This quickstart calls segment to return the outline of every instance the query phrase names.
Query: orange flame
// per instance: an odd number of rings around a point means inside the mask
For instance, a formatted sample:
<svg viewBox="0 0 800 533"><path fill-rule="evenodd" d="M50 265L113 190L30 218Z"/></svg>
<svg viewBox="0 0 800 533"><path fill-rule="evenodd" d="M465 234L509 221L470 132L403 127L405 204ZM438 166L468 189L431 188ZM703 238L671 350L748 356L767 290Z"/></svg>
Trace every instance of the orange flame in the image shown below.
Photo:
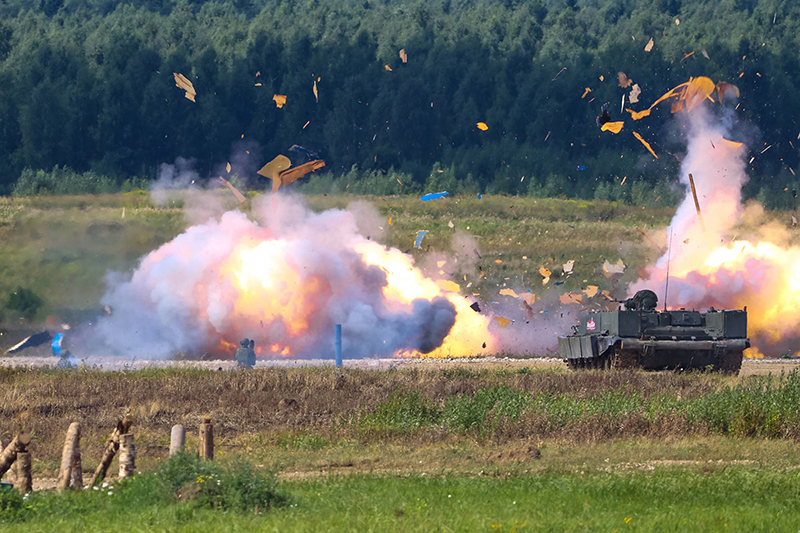
<svg viewBox="0 0 800 533"><path fill-rule="evenodd" d="M230 281L230 289L224 298L233 300L233 312L229 318L231 322L248 326L236 328L236 333L255 330L264 333L261 339L258 334L253 339L269 347L262 355L288 357L303 351L305 338L312 332L327 326L324 321L324 308L335 291L328 280L320 276L304 275L302 265L293 264L290 255L286 253L288 241L281 239L264 240L256 243L249 236L241 239L234 251L219 269L220 276ZM457 293L446 291L434 280L428 278L414 265L411 257L396 249L388 248L372 241L359 241L352 245L352 251L359 255L364 266L379 266L386 274L387 284L381 289L388 312L401 312L417 299L431 300L444 296L456 309L455 324L441 346L426 355L413 351L401 351L393 355L407 357L460 357L473 356L481 352L490 353L499 349L499 344L493 334L489 332L490 318L472 311L469 300ZM271 341L269 331L270 325L280 324L281 342ZM236 338L230 338L226 345L233 348Z"/></svg>

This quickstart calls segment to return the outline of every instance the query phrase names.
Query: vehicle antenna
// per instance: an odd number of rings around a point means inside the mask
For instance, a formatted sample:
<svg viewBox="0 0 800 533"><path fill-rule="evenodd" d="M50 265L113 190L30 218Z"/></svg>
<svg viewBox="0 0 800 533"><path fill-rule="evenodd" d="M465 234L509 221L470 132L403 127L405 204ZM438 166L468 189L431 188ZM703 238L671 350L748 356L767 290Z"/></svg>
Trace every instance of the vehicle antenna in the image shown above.
<svg viewBox="0 0 800 533"><path fill-rule="evenodd" d="M671 249L672 239L674 234L671 231L668 247L668 252L666 274L665 288L664 301L664 311L667 312L667 302L669 279L669 273L671 254Z"/></svg>

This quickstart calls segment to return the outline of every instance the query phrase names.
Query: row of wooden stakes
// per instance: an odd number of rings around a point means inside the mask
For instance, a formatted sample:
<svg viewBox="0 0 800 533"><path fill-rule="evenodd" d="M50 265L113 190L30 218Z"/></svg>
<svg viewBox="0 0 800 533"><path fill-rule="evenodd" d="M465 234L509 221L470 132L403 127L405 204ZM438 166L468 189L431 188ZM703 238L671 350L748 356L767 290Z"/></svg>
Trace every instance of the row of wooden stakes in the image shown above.
<svg viewBox="0 0 800 533"><path fill-rule="evenodd" d="M125 416L118 424L106 441L103 454L91 480L90 486L95 486L103 481L115 456L119 451L119 478L131 477L135 473L136 448L133 434L130 430L133 423L132 417ZM21 431L0 453L0 479L15 464L16 482L22 494L32 493L31 455L27 448L32 440L28 432ZM80 422L72 422L68 429L62 455L61 465L56 487L59 492L72 488L80 490L83 485L83 475L80 446L81 426ZM210 417L205 417L199 429L199 454L202 459L213 460L213 428ZM185 428L179 425L172 427L169 456L183 451L185 443Z"/></svg>

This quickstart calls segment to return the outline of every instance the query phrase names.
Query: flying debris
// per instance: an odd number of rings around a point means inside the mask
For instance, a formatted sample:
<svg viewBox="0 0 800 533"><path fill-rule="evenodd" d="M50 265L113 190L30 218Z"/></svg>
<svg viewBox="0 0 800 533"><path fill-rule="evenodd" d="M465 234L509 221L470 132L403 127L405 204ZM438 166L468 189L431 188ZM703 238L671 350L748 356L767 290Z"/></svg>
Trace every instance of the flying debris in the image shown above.
<svg viewBox="0 0 800 533"><path fill-rule="evenodd" d="M617 263L611 263L606 260L603 265L603 270L607 278L616 274L623 274L627 266L623 263L622 259L618 259Z"/></svg>
<svg viewBox="0 0 800 533"><path fill-rule="evenodd" d="M734 94L737 99L740 97L740 90L735 85L725 82L718 82L715 87L715 90L719 101L722 102L726 93L730 91Z"/></svg>
<svg viewBox="0 0 800 533"><path fill-rule="evenodd" d="M651 37L644 49L645 52L649 52L653 49L654 43L654 39Z"/></svg>
<svg viewBox="0 0 800 533"><path fill-rule="evenodd" d="M477 128L482 131L487 131L489 128L487 124L483 122L478 122L477 124Z"/></svg>
<svg viewBox="0 0 800 533"><path fill-rule="evenodd" d="M506 289L501 289L499 292L500 295L505 296L509 296L515 298L519 298L519 296L516 292L509 288L504 288Z"/></svg>
<svg viewBox="0 0 800 533"><path fill-rule="evenodd" d="M449 280L442 279L437 281L437 283L442 290L450 292L454 292L458 293L461 289L459 284Z"/></svg>
<svg viewBox="0 0 800 533"><path fill-rule="evenodd" d="M422 196L421 195L421 200L424 201L428 201L441 198L450 194L446 191L442 191L444 192L430 193L426 194Z"/></svg>
<svg viewBox="0 0 800 533"><path fill-rule="evenodd" d="M646 117L650 115L651 111L651 109L646 109L638 112L631 109L626 108L625 111L629 112L631 115L631 117L634 121L639 120Z"/></svg>
<svg viewBox="0 0 800 533"><path fill-rule="evenodd" d="M663 95L650 106L651 109L663 101L670 99L675 99L672 105L671 112L690 111L698 105L707 99L714 101L710 95L715 91L716 86L710 78L702 76L696 78L692 78L688 81L675 87Z"/></svg>
<svg viewBox="0 0 800 533"><path fill-rule="evenodd" d="M499 326L504 328L511 324L512 320L500 316L496 316L492 319L496 320Z"/></svg>
<svg viewBox="0 0 800 533"><path fill-rule="evenodd" d="M399 51L399 57L404 64L407 63L408 59L408 56L404 48Z"/></svg>
<svg viewBox="0 0 800 533"><path fill-rule="evenodd" d="M314 80L313 82L312 91L315 97L316 102L318 103L319 99L318 99L317 80Z"/></svg>
<svg viewBox="0 0 800 533"><path fill-rule="evenodd" d="M417 232L414 245L415 248L421 248L421 244L424 237L428 232L428 230L421 230Z"/></svg>
<svg viewBox="0 0 800 533"><path fill-rule="evenodd" d="M51 340L51 334L46 330L27 337L6 351L7 354L15 354L27 348L39 346L46 343Z"/></svg>
<svg viewBox="0 0 800 533"><path fill-rule="evenodd" d="M636 131L632 131L633 134L645 147L657 160L659 158L658 157L648 142L644 140L642 136L638 133Z"/></svg>
<svg viewBox="0 0 800 533"><path fill-rule="evenodd" d="M619 87L623 88L627 88L631 86L632 82L632 80L628 78L626 74L625 73L620 71L617 75L618 75L618 79Z"/></svg>
<svg viewBox="0 0 800 533"><path fill-rule="evenodd" d="M622 129L625 123L621 121L615 122L608 122L604 123L601 127L601 131L610 131L615 134L618 134Z"/></svg>
<svg viewBox="0 0 800 533"><path fill-rule="evenodd" d="M567 67L563 67L551 80L552 81L554 81L558 79L561 75L561 74L567 70Z"/></svg>
<svg viewBox="0 0 800 533"><path fill-rule="evenodd" d="M581 98L584 99L591 91L592 93L592 89L588 87L586 87L583 94L582 94Z"/></svg>
<svg viewBox="0 0 800 533"><path fill-rule="evenodd" d="M287 185L302 177L306 174L314 171L325 166L324 160L316 160L305 163L296 167L291 168L291 162L286 156L278 155L277 157L262 167L257 173L262 176L272 179L272 191L275 192L279 189L281 185Z"/></svg>
<svg viewBox="0 0 800 533"><path fill-rule="evenodd" d="M224 186L230 190L239 201L241 203L245 202L246 200L245 196L241 194L241 192L236 189L229 181L222 177L218 177L219 182Z"/></svg>
<svg viewBox="0 0 800 533"><path fill-rule="evenodd" d="M641 89L638 84L634 84L631 88L630 94L628 95L628 99L629 103L638 103L638 100L641 93Z"/></svg>
<svg viewBox="0 0 800 533"><path fill-rule="evenodd" d="M287 96L286 95L274 94L273 99L275 101L277 108L282 108L285 104L287 100Z"/></svg>
<svg viewBox="0 0 800 533"><path fill-rule="evenodd" d="M596 119L597 126L600 127L607 123L611 120L608 111L608 104L604 104L601 108L601 114Z"/></svg>
<svg viewBox="0 0 800 533"><path fill-rule="evenodd" d="M476 301L471 304L470 307L473 310L477 313L480 313L481 311L479 303Z"/></svg>
<svg viewBox="0 0 800 533"><path fill-rule="evenodd" d="M531 306L527 301L523 299L522 302L527 314L528 322L529 322L534 319L534 315L533 310Z"/></svg>
<svg viewBox="0 0 800 533"><path fill-rule="evenodd" d="M317 160L315 159L320 159L319 154L316 152L295 144L288 149L292 152L297 152L301 153L305 155L310 159Z"/></svg>
<svg viewBox="0 0 800 533"><path fill-rule="evenodd" d="M185 91L185 97L193 102L196 102L196 92L191 81L189 80L183 75L179 73L173 72L174 79L177 87Z"/></svg>

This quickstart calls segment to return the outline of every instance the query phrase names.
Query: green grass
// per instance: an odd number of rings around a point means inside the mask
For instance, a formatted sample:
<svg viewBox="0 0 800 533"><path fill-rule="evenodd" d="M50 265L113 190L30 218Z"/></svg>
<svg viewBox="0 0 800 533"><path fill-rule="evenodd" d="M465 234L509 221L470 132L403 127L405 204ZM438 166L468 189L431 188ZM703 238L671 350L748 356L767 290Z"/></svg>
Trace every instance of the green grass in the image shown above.
<svg viewBox="0 0 800 533"><path fill-rule="evenodd" d="M503 438L515 433L557 434L560 429L569 433L579 433L582 426L600 427L606 432L619 435L653 431L667 420L680 423L678 431L701 432L742 437L784 438L796 435L795 429L800 418L800 372L794 371L788 374L746 377L733 384L719 382L715 388L680 394L671 394L662 390L648 393L627 384L607 389L582 397L570 391L541 391L533 395L527 390L506 385L496 385L477 389L474 393L451 394L437 403L427 399L418 391L395 392L372 408L364 410L357 419L357 426L368 433L413 434L426 427L436 427L445 432L462 432L481 437Z"/></svg>
<svg viewBox="0 0 800 533"><path fill-rule="evenodd" d="M794 531L800 521L800 510L796 504L800 491L800 471L764 469L747 466L710 467L693 468L660 467L656 469L609 474L601 469L508 474L497 470L474 476L422 473L400 478L367 474L278 483L278 490L290 497L283 506L244 510L218 509L189 502L157 501L144 491L115 488L110 496L105 491L88 491L78 494L37 493L25 500L18 521L0 525L0 531L224 531L670 531ZM143 486L153 483L150 479L136 480Z"/></svg>

